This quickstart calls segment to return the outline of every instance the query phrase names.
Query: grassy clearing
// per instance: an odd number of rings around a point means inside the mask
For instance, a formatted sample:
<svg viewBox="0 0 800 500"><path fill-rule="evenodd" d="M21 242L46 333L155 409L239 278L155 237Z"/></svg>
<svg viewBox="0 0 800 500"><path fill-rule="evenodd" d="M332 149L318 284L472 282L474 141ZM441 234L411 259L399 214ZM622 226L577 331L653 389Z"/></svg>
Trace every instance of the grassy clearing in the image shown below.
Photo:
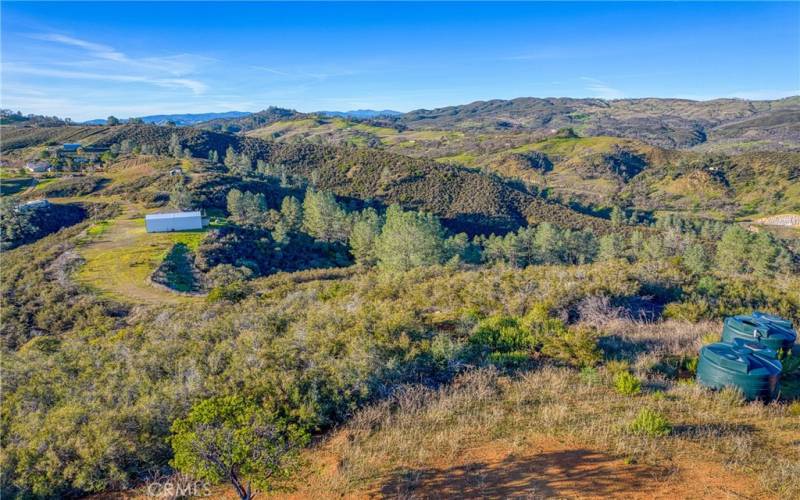
<svg viewBox="0 0 800 500"><path fill-rule="evenodd" d="M549 155L570 156L581 152L590 149L594 152L612 151L614 146L634 142L629 140L616 137L598 136L593 137L585 137L569 138L555 137L514 148L510 151L515 153L533 151L539 151Z"/></svg>
<svg viewBox="0 0 800 500"><path fill-rule="evenodd" d="M361 123L356 124L351 124L351 128L372 134L378 137L382 140L398 135L398 133L396 129L385 127L381 127L373 126Z"/></svg>
<svg viewBox="0 0 800 500"><path fill-rule="evenodd" d="M436 161L443 163L464 165L467 166L474 166L476 158L475 155L468 153L462 153L460 154L437 158L436 157Z"/></svg>
<svg viewBox="0 0 800 500"><path fill-rule="evenodd" d="M48 177L50 178L39 179L34 188L35 190L40 191L44 190L46 187L59 179L58 177Z"/></svg>
<svg viewBox="0 0 800 500"><path fill-rule="evenodd" d="M95 223L87 229L87 235L95 237L99 236L106 232L110 226L111 222L107 220L103 220Z"/></svg>
<svg viewBox="0 0 800 500"><path fill-rule="evenodd" d="M0 182L0 196L8 196L16 194L32 186L35 179L27 177L23 177L21 178L3 178Z"/></svg>
<svg viewBox="0 0 800 500"><path fill-rule="evenodd" d="M163 260L173 246L180 243L186 246L190 251L195 251L205 236L205 231L193 231L169 233L146 233L143 218L122 218L112 221L106 221L94 226L99 233L91 241L80 248L80 254L85 259L85 263L76 275L78 281L108 296L125 302L146 303L158 303L191 300L191 298L174 295L150 285L149 278Z"/></svg>

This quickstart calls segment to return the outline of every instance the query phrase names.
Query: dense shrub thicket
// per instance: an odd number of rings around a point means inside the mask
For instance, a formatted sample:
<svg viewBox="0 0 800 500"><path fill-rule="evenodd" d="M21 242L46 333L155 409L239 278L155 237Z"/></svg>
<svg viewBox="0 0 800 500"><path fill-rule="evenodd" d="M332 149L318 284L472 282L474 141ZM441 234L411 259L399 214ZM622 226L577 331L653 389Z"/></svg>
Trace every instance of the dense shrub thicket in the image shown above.
<svg viewBox="0 0 800 500"><path fill-rule="evenodd" d="M383 153L295 144L279 145L228 135L178 129L167 138L158 128L136 125L112 132L110 140L130 141L129 146L178 157L202 154L213 166L192 178L162 174L116 186L114 192L148 204L223 209L229 217L216 223L193 254L180 248L181 261L163 266L164 279L193 288L186 278L197 269L210 289L207 300L164 307L131 308L102 299L74 285L69 275L81 262L75 245L86 224L78 224L41 239L15 211L3 214L3 236L30 245L4 252L2 270L2 364L4 396L0 424L2 490L13 496L63 496L128 487L153 470L169 471L172 466L215 480L223 477L198 450L196 434L238 435L237 452L248 456L275 452L255 446L257 434L302 443L347 419L363 404L388 397L404 383L438 386L471 367L490 366L513 372L545 364L591 368L615 353L599 348L610 333L577 321L587 301L602 301L621 315L709 320L760 308L800 322L800 282L796 249L765 232L752 233L737 225L665 217L646 227L617 207L608 221L578 215L495 178L472 171ZM669 432L670 423L647 413L629 431L655 437ZM613 380L618 392L632 396L642 390L641 381L624 366ZM262 471L261 464L251 463L236 472ZM496 234L472 236L490 227Z"/></svg>
<svg viewBox="0 0 800 500"><path fill-rule="evenodd" d="M73 204L52 204L34 209L19 209L14 202L3 201L0 205L0 249L5 250L11 249L21 245L35 241L62 228L76 224L86 217L86 211L83 207Z"/></svg>
<svg viewBox="0 0 800 500"><path fill-rule="evenodd" d="M708 271L696 276L684 268L679 258L644 259L635 263L616 258L589 265L511 267L502 262L490 267L465 266L456 262L410 269L372 270L330 280L315 280L323 271L309 271L251 282L257 296L245 290L232 300L138 311L134 316L83 293L56 279L68 270L69 240L77 228L49 237L23 250L7 252L3 269L4 396L2 430L4 491L42 495L60 495L128 486L153 467L166 467L173 454L167 439L173 420L185 417L192 406L211 397L238 394L248 398L297 436L316 434L347 418L358 406L391 393L396 385L411 382L436 385L469 366L492 364L511 369L545 361L589 367L600 359L596 339L605 333L582 329L570 323L585 298L602 296L625 308L647 297L653 309L665 306L670 315L703 298L709 305L704 318L762 307L797 321L800 317L797 277L777 274L771 280L753 273L725 276ZM230 264L226 269L237 276L215 276L224 287L248 276ZM431 221L414 219L410 227ZM409 216L398 210L399 223Z"/></svg>

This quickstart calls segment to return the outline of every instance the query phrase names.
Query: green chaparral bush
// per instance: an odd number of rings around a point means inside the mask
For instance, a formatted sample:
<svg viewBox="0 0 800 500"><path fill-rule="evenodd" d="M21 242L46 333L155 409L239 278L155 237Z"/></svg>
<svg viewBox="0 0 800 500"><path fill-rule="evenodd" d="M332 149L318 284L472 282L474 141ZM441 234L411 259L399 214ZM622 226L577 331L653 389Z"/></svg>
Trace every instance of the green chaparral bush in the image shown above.
<svg viewBox="0 0 800 500"><path fill-rule="evenodd" d="M213 288L207 300L138 307L116 302L75 285L70 276L81 264L79 239L88 222L65 228L23 248L3 252L1 305L3 396L1 437L3 491L18 496L69 496L135 486L146 471L173 461L176 467L191 469L181 439L170 445L170 435L187 436L206 400L239 408L246 415L264 414L292 435L319 435L347 420L361 406L384 397L402 384L440 385L478 361L504 366L512 376L542 360L583 368L593 381L613 368L593 369L601 359L598 343L603 325L583 319L579 306L586 298L607 297L622 309L647 300L655 311L702 299L709 307L692 317L711 318L748 308L767 308L796 321L799 301L796 277L777 273L769 280L747 275L732 278L705 271L715 282L688 273L674 255L665 260L619 259L590 263L596 254L596 238L585 232L538 225L518 231L500 246L495 264L443 263L476 242L446 235L439 220L393 208L382 226L383 216L362 209L349 235L338 206L321 196L308 216L317 238L296 231L305 221L300 202L287 201L281 212L265 210L258 195L241 207L235 196L231 207L254 220L215 229L197 250L195 262ZM229 188L216 191L206 185L197 198L224 208ZM263 277L280 269L306 269L310 248L327 270L308 270ZM678 246L659 241L648 247L653 253L674 251ZM286 225L286 239L270 237L274 220ZM241 193L266 190L267 184L253 181L255 187L241 186ZM421 236L424 246L414 249L406 235ZM285 198L283 192L267 201L272 207ZM335 232L319 221L333 216ZM353 262L352 256L363 266L335 269ZM242 398L241 402L223 402L231 394ZM319 175L332 176L332 168L325 167ZM213 425L230 426L222 416ZM214 149L224 152L228 144L216 144Z"/></svg>
<svg viewBox="0 0 800 500"><path fill-rule="evenodd" d="M207 296L207 301L211 303L223 301L234 302L239 302L245 298L253 292L252 288L248 283L241 281L234 282L214 287L209 292Z"/></svg>
<svg viewBox="0 0 800 500"><path fill-rule="evenodd" d="M306 436L287 437L280 425L272 420L267 412L254 401L238 396L223 396L201 400L193 406L186 417L175 420L172 425L170 441L174 455L170 463L173 467L196 478L206 480L214 484L225 482L231 483L242 498L248 497L254 486L259 489L274 489L290 476L298 443L308 441Z"/></svg>
<svg viewBox="0 0 800 500"><path fill-rule="evenodd" d="M597 333L587 327L570 327L561 320L550 316L546 304L536 304L526 316L520 318L504 315L493 315L479 322L474 333L470 338L471 343L484 347L492 353L492 359L507 363L509 359L519 360L527 351L529 359L533 353L577 366L592 366L600 360L600 353L596 341Z"/></svg>
<svg viewBox="0 0 800 500"><path fill-rule="evenodd" d="M643 408L636 416L634 420L629 424L630 433L644 435L651 437L662 437L667 435L672 431L672 427L667 418L657 411L647 408Z"/></svg>
<svg viewBox="0 0 800 500"><path fill-rule="evenodd" d="M629 396L639 394L641 391L641 381L628 371L620 371L613 376L613 381L614 387L620 394Z"/></svg>
<svg viewBox="0 0 800 500"><path fill-rule="evenodd" d="M475 332L470 338L471 342L478 345L484 346L492 351L508 352L513 351L518 351L524 349L532 349L533 345L533 337L530 331L526 329L520 324L520 320L514 317L503 315L494 315L479 322Z"/></svg>

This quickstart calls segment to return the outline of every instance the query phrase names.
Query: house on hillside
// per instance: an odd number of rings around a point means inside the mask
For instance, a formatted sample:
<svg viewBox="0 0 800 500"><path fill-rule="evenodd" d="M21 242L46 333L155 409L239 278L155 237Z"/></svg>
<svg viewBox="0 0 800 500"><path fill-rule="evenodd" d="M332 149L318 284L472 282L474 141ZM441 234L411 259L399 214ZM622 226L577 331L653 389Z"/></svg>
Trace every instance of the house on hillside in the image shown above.
<svg viewBox="0 0 800 500"><path fill-rule="evenodd" d="M78 151L78 149L82 146L78 143L64 143L62 146L61 151L67 153L74 153Z"/></svg>
<svg viewBox="0 0 800 500"><path fill-rule="evenodd" d="M19 205L16 209L17 212L25 212L37 210L50 207L49 201L44 199L39 199L37 200L33 200Z"/></svg>
<svg viewBox="0 0 800 500"><path fill-rule="evenodd" d="M192 211L190 212L162 213L146 215L145 220L146 229L148 233L181 231L202 229L208 222L203 217L201 211Z"/></svg>
<svg viewBox="0 0 800 500"><path fill-rule="evenodd" d="M47 172L51 167L48 162L40 161L30 161L25 164L25 169L32 173L40 173Z"/></svg>

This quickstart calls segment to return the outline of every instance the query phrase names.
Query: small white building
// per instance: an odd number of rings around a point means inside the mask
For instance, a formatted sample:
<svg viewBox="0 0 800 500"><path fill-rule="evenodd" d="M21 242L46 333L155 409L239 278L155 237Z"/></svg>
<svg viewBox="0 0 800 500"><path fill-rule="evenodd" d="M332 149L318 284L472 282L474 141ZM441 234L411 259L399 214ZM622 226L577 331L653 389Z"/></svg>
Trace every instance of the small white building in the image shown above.
<svg viewBox="0 0 800 500"><path fill-rule="evenodd" d="M25 212L37 210L44 208L48 208L50 205L49 201L44 199L37 199L20 204L16 209L17 212Z"/></svg>
<svg viewBox="0 0 800 500"><path fill-rule="evenodd" d="M29 171L33 173L39 173L46 172L50 169L50 165L48 162L38 161L30 161L25 164L25 168Z"/></svg>
<svg viewBox="0 0 800 500"><path fill-rule="evenodd" d="M146 215L145 220L146 229L148 233L159 232L168 232L203 229L205 221L203 219L201 211L194 211L190 212L163 213Z"/></svg>

